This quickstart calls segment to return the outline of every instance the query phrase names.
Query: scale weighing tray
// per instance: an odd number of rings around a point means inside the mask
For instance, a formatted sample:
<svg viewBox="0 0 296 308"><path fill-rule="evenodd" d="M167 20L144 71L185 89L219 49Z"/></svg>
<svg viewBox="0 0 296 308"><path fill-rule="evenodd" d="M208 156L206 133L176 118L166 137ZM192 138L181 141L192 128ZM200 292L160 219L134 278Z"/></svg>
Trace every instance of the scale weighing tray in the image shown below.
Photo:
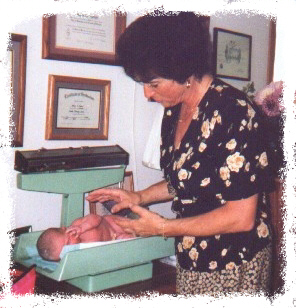
<svg viewBox="0 0 296 308"><path fill-rule="evenodd" d="M110 288L134 282L152 278L152 260L174 255L174 238L165 239L161 237L154 236L146 238L137 238L130 240L120 241L96 247L87 248L69 252L62 258L60 262L49 262L54 263L55 269L51 270L37 266L36 271L41 274L57 281L66 281L86 292L98 292ZM14 251L14 261L28 267L35 263L28 253L27 247L36 247L36 242L42 231L23 234L17 239Z"/></svg>

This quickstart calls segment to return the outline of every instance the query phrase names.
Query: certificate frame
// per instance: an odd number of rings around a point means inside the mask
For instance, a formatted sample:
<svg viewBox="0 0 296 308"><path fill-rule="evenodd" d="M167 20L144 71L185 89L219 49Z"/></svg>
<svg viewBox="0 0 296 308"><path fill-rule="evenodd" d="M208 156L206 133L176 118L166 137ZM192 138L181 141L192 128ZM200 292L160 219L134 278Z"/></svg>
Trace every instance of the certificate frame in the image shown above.
<svg viewBox="0 0 296 308"><path fill-rule="evenodd" d="M50 140L108 140L109 115L110 95L111 81L107 80L103 80L68 76L53 75L49 75L48 80L48 94L45 135L45 139Z"/></svg>
<svg viewBox="0 0 296 308"><path fill-rule="evenodd" d="M251 79L251 65L252 43L252 36L250 35L241 33L219 28L214 28L213 44L214 54L215 75L218 77L241 80L248 81Z"/></svg>
<svg viewBox="0 0 296 308"><path fill-rule="evenodd" d="M11 144L14 147L22 147L23 145L24 122L25 100L26 73L27 44L27 37L26 35L10 33L11 43L8 48L11 64L11 88L12 102L10 120L10 127L12 139Z"/></svg>
<svg viewBox="0 0 296 308"><path fill-rule="evenodd" d="M118 38L124 31L126 27L126 15L121 13L113 13L115 14L106 15L102 17L95 15L88 16L80 14L68 16L68 18L75 17L73 22L72 27L63 26L57 27L58 18L63 18L63 14L50 16L44 15L42 25L42 59L50 59L68 61L92 63L97 63L113 65L118 65L116 58L115 48ZM110 40L109 45L112 45L113 50L101 50L98 43L98 47L86 48L87 44L82 44L79 46L78 39L75 41L73 37L73 31L77 36L80 30L80 40L88 40L89 45L94 44L93 39L95 36L99 40L100 30L98 24L92 29L88 29L84 28L79 24L77 19L77 26L75 26L75 18L96 18L99 23L101 18L105 18L113 24L114 28L104 32L106 41L112 37L112 43ZM64 43L57 43L57 38L61 36L63 37L63 33L65 33L65 37L74 44L70 47L66 45L66 38ZM114 24L112 20L110 20L114 18ZM91 22L89 22L90 28L91 26ZM92 31L92 35L88 33Z"/></svg>

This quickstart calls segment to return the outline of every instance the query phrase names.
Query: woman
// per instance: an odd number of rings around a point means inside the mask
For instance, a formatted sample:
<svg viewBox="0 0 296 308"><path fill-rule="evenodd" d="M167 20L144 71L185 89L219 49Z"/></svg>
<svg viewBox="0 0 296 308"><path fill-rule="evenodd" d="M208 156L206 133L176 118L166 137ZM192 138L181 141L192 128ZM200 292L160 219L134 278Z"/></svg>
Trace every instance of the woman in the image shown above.
<svg viewBox="0 0 296 308"><path fill-rule="evenodd" d="M162 16L156 14L139 18L129 26L119 40L117 50L120 63L124 68L126 73L135 80L144 83L144 94L148 99L161 103L165 108L162 125L161 164L166 179L141 191L135 192L103 189L97 190L89 194L88 200L101 202L112 199L118 202L113 212L130 207L140 218L136 220L120 218L116 221L125 231L141 236L159 235L176 238L177 272L177 293L182 294L211 294L234 292L268 292L271 254L271 234L269 224L269 213L266 193L271 187L268 164L260 116L244 94L213 76L211 67L210 38L205 19L187 11L179 14ZM142 207L146 205L167 200L173 200L172 209L176 214L176 219L166 219Z"/></svg>

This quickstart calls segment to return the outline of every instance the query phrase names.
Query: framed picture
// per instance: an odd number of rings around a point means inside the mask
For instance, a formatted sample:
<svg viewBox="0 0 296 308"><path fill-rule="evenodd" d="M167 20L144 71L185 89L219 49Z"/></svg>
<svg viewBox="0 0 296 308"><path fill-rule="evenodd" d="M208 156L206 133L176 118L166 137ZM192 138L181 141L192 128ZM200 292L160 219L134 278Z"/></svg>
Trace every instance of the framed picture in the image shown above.
<svg viewBox="0 0 296 308"><path fill-rule="evenodd" d="M12 136L12 146L17 147L23 146L24 117L25 96L26 74L26 68L27 46L27 36L18 34L11 34L11 43L8 50L9 54L9 58L11 71L11 85L12 101L11 120L10 118L11 126L10 128Z"/></svg>
<svg viewBox="0 0 296 308"><path fill-rule="evenodd" d="M273 81L274 73L275 54L276 44L276 23L275 19L270 19L269 28L269 35L268 52L267 79L267 84L271 83Z"/></svg>
<svg viewBox="0 0 296 308"><path fill-rule="evenodd" d="M48 96L45 139L70 139L74 140L99 139L103 140L108 139L108 133L109 111L111 82L108 80L102 80L74 77L65 76L49 75L48 86Z"/></svg>
<svg viewBox="0 0 296 308"><path fill-rule="evenodd" d="M219 77L249 81L251 78L251 60L252 38L250 35L235 32L223 29L218 28L214 28L214 37L213 41L214 51L214 61L216 73L216 76Z"/></svg>
<svg viewBox="0 0 296 308"><path fill-rule="evenodd" d="M123 188L125 190L130 191L134 191L134 187L133 172L131 171L125 171L124 176L123 182L121 184L121 188Z"/></svg>
<svg viewBox="0 0 296 308"><path fill-rule="evenodd" d="M119 37L124 31L126 27L126 15L117 13L105 15L104 16L79 14L73 15L61 14L43 17L42 38L42 58L60 60L107 64L116 65L115 49L116 43Z"/></svg>

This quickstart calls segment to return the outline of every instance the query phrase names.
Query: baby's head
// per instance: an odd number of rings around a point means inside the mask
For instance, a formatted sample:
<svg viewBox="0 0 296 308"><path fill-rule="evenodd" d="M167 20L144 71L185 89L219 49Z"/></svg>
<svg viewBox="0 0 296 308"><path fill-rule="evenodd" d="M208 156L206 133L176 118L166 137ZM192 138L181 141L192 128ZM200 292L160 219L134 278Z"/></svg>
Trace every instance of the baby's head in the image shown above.
<svg viewBox="0 0 296 308"><path fill-rule="evenodd" d="M40 235L40 236L37 242L37 247L39 255L44 259L50 261L59 261L60 259L60 254L62 250L63 246L67 244L67 239L66 228L50 228L46 230Z"/></svg>

